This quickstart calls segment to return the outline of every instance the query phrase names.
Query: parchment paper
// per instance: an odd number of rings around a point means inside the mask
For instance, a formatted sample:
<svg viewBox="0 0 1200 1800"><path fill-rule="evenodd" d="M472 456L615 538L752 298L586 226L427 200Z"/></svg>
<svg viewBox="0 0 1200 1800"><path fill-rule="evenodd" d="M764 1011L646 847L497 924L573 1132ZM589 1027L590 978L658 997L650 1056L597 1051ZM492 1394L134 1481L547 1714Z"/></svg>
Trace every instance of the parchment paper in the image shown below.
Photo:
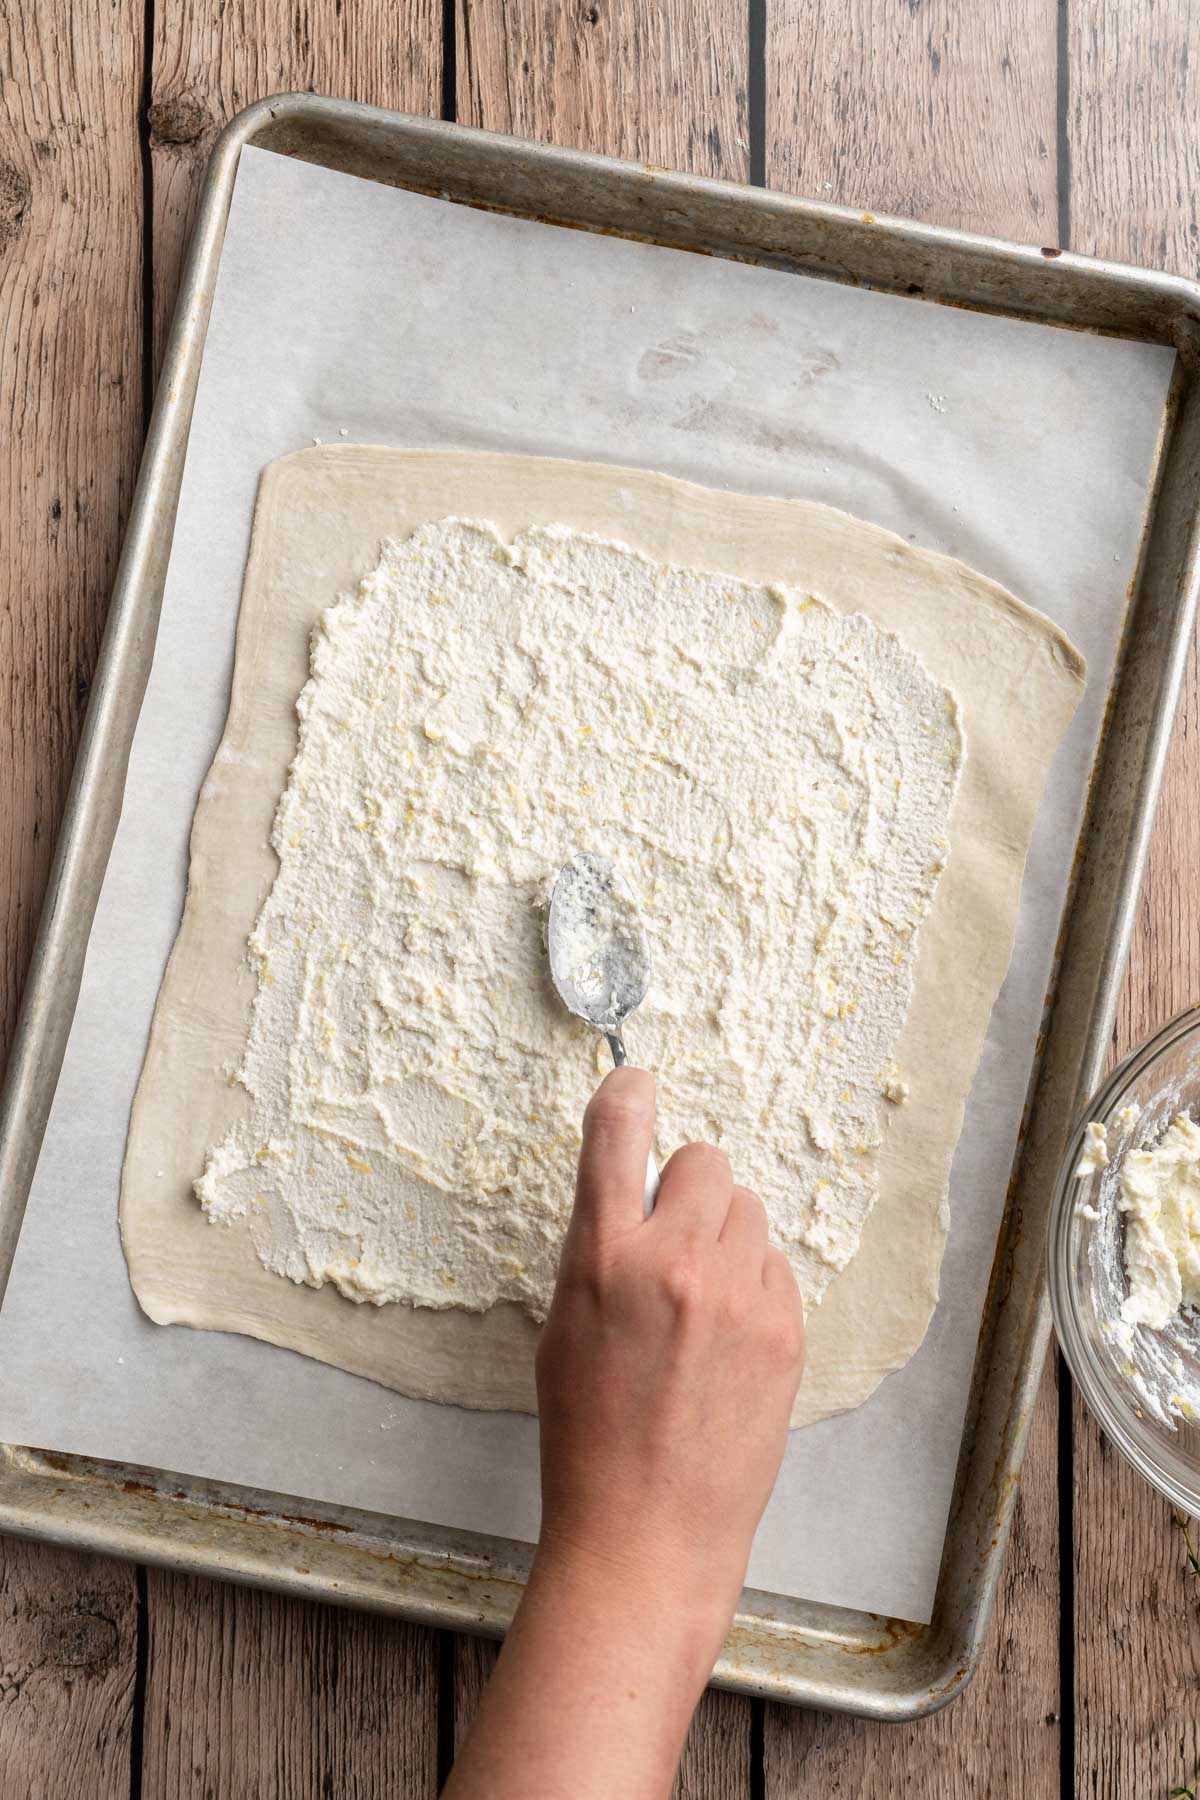
<svg viewBox="0 0 1200 1800"><path fill-rule="evenodd" d="M822 499L971 563L1053 617L1087 656L1089 689L1052 773L1029 861L1012 970L997 1004L954 1166L941 1302L921 1351L858 1411L794 1435L756 1544L749 1579L760 1588L921 1620L931 1608L976 1338L1081 811L1116 651L1171 365L1171 352L1009 321L472 211L252 150L243 153L201 378L155 662L131 757L122 820L95 922L74 1024L0 1324L0 1436L520 1538L536 1533L536 1427L529 1418L428 1405L251 1339L154 1327L139 1314L126 1279L116 1225L121 1154L151 1013L182 905L191 812L224 722L239 597L257 475L272 457L318 439L541 452L637 464L732 488Z"/></svg>

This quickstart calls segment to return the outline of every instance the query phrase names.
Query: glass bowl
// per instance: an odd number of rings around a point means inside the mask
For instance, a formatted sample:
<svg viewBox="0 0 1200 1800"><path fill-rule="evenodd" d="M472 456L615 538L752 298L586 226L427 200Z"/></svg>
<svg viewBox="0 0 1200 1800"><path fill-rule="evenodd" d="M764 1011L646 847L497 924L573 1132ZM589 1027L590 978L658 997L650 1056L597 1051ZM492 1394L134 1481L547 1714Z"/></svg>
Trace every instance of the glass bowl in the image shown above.
<svg viewBox="0 0 1200 1800"><path fill-rule="evenodd" d="M1200 1315L1190 1310L1177 1315L1163 1332L1122 1324L1119 1308L1127 1290L1122 1258L1123 1220L1117 1204L1121 1161L1129 1151L1150 1147L1181 1111L1200 1121L1200 1007L1178 1017L1121 1063L1095 1097L1072 1137L1053 1197L1049 1226L1049 1288L1055 1327L1072 1375L1111 1441L1138 1472L1184 1512L1200 1516ZM1090 1122L1101 1122L1107 1129L1110 1165L1080 1177L1076 1172ZM1139 1108L1135 1123L1126 1109Z"/></svg>

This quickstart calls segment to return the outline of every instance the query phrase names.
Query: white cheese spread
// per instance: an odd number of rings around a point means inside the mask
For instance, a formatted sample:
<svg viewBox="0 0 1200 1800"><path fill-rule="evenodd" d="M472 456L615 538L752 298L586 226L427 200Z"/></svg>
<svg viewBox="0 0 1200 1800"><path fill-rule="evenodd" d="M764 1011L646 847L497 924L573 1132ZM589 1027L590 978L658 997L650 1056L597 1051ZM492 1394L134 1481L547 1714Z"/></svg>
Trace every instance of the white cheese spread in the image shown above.
<svg viewBox="0 0 1200 1800"><path fill-rule="evenodd" d="M954 700L896 636L803 594L652 562L634 551L559 527L532 530L508 546L489 525L446 519L386 548L380 567L324 614L313 636L310 679L298 699L299 745L273 827L279 870L248 943L258 981L238 1080L251 1096L246 1117L210 1152L196 1191L211 1221L246 1218L260 1259L278 1274L359 1300L484 1309L503 1299L544 1317L571 1202L581 1114L608 1056L597 1034L564 1010L549 984L542 931L549 881L577 849L610 855L636 898L653 959L654 984L626 1031L630 1056L657 1076L661 1150L702 1137L726 1146L739 1179L759 1191L810 1305L852 1258L876 1193L883 1110L907 1096L894 1062L911 996L917 936L944 864L963 746Z"/></svg>
<svg viewBox="0 0 1200 1800"><path fill-rule="evenodd" d="M1181 1307L1200 1306L1200 1126L1184 1114L1179 1114L1152 1148L1128 1151L1121 1161L1118 1204L1125 1215L1124 1261L1129 1290L1120 1310L1122 1318L1128 1325L1143 1325L1156 1330L1164 1329Z"/></svg>
<svg viewBox="0 0 1200 1800"><path fill-rule="evenodd" d="M1086 1127L1083 1147L1075 1171L1076 1179L1083 1179L1107 1166L1110 1161L1107 1140L1107 1130L1102 1122L1090 1121Z"/></svg>

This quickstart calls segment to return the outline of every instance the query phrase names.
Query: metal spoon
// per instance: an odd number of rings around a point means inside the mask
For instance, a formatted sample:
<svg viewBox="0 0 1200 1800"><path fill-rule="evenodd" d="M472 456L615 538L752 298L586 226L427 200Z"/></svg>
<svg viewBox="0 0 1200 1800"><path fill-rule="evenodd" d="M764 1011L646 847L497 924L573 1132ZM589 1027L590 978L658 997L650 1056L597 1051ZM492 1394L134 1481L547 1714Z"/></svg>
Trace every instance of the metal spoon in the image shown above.
<svg viewBox="0 0 1200 1800"><path fill-rule="evenodd" d="M644 998L652 974L649 950L632 895L607 856L581 851L562 867L552 890L547 927L547 936L551 976L557 992L569 1010L603 1032L617 1067L627 1062L622 1030L625 1020ZM659 1186L659 1171L652 1154L648 1161L644 1195L645 1213L652 1212Z"/></svg>

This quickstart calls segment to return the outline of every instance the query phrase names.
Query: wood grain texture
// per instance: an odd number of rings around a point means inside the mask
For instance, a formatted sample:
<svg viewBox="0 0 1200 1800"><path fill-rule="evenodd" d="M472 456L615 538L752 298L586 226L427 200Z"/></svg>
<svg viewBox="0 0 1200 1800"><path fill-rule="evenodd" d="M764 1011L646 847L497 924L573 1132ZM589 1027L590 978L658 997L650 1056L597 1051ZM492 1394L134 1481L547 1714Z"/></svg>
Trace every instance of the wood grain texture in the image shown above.
<svg viewBox="0 0 1200 1800"><path fill-rule="evenodd" d="M141 71L142 6L126 0L45 0L37 7L0 8L0 1064L10 1041L102 629L141 435L141 182L135 108ZM0 1539L0 1793L8 1800L127 1796L135 1637L135 1580L130 1568Z"/></svg>
<svg viewBox="0 0 1200 1800"><path fill-rule="evenodd" d="M453 1751L456 1757L461 1749L475 1716L485 1687L499 1655L500 1645L492 1640L459 1634L454 1641Z"/></svg>
<svg viewBox="0 0 1200 1800"><path fill-rule="evenodd" d="M219 129L241 108L276 92L306 90L427 115L438 115L441 102L442 10L440 0L181 0L170 0L155 7L152 89L148 120L153 196L155 367L159 364L206 161Z"/></svg>
<svg viewBox="0 0 1200 1800"><path fill-rule="evenodd" d="M944 1800L953 1795L1021 1796L1023 1800L1048 1800L1059 1793L1060 1716L1058 1646L1057 1413L1053 1362L1047 1368L1034 1417L992 1631L982 1667L964 1696L934 1717L911 1725L881 1725L781 1707L767 1708L764 1737L766 1800L792 1800L809 1793L836 1800L881 1800L899 1794L907 1800Z"/></svg>
<svg viewBox="0 0 1200 1800"><path fill-rule="evenodd" d="M457 113L462 122L698 173L746 179L749 172L749 132L747 120L747 14L744 0L711 0L699 9L684 0L483 0L457 0Z"/></svg>
<svg viewBox="0 0 1200 1800"><path fill-rule="evenodd" d="M1193 1782L1200 1768L1200 1581L1187 1565L1183 1540L1166 1504L1114 1454L1081 1401L1075 1399L1075 1509L1076 1767L1079 1792L1152 1800ZM1069 144L1071 248L1200 276L1200 127L1200 16L1187 0L1129 0L1121 9L1085 7L1076 0L1070 10ZM1200 996L1200 662L1193 645L1153 840L1113 1050L1120 1055Z"/></svg>
<svg viewBox="0 0 1200 1800"><path fill-rule="evenodd" d="M196 1581L186 1582L151 1573L148 1586L151 1654L146 1699L144 1792L168 1800L199 1800L211 1793L245 1800L315 1792L351 1796L424 1796L436 1787L437 1675L435 1634ZM379 0L177 0L155 8L151 103L147 120L152 172L155 367L160 358L207 156L220 126L245 105L276 91L308 89L430 115L440 109L442 17L438 0L406 0L398 7Z"/></svg>
<svg viewBox="0 0 1200 1800"><path fill-rule="evenodd" d="M136 1595L132 1569L107 1559L57 1551L11 1539L0 1539L0 1792L6 1800L128 1800L136 1650Z"/></svg>
<svg viewBox="0 0 1200 1800"><path fill-rule="evenodd" d="M732 1695L709 1690L703 1697L691 1724L673 1791L673 1800L747 1800L751 1792L751 1713L748 1704ZM460 1637L455 1642L454 1719L454 1752L461 1748L498 1655L499 1645L484 1639Z"/></svg>
<svg viewBox="0 0 1200 1800"><path fill-rule="evenodd" d="M849 0L833 7L818 0L773 0L767 10L767 184L813 197L1021 240L1052 244L1056 230L1056 54L1053 0L994 0L969 7L952 0Z"/></svg>
<svg viewBox="0 0 1200 1800"><path fill-rule="evenodd" d="M371 1615L350 1613L209 1581L152 1571L148 1574L149 1644L143 1736L142 1792L155 1800L283 1800L290 1796L329 1795L341 1800L424 1800L436 1792L437 1732L437 1635Z"/></svg>
<svg viewBox="0 0 1200 1800"><path fill-rule="evenodd" d="M1068 125L1071 173L1069 197L1072 249L1200 277L1200 16L1188 0L1130 0L1119 21L1113 10L1076 7L1071 17ZM1194 644L1185 681L1152 842L1116 1033L1116 1053L1121 1054L1200 999L1200 664Z"/></svg>
<svg viewBox="0 0 1200 1800"><path fill-rule="evenodd" d="M141 61L141 5L129 0L47 0L44 5L0 11L0 668L0 1058L10 1038L109 597L141 432L141 183L136 107Z"/></svg>
<svg viewBox="0 0 1200 1800"><path fill-rule="evenodd" d="M959 8L949 0L856 0L832 9L814 0L774 0L768 11L766 168L769 183L838 202L1031 241L1052 241L1057 213L1055 8L1044 0L994 0L987 7ZM941 1715L913 1726L885 1727L768 1707L765 1720L766 1796L780 1800L805 1792L873 1797L901 1793L940 1799L951 1792L1012 1793L1039 1800L1058 1792L1060 1756L1058 1603L1057 1398L1052 1369L1047 1371L1037 1405L992 1634L983 1666L966 1695Z"/></svg>

